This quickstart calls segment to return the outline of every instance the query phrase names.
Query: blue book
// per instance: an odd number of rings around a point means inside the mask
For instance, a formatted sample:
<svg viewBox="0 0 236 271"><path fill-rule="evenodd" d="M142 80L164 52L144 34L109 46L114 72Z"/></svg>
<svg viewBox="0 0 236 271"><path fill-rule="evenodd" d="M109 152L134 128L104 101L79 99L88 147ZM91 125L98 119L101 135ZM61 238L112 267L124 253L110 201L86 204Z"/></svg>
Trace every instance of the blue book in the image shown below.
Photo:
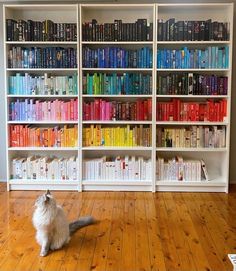
<svg viewBox="0 0 236 271"><path fill-rule="evenodd" d="M225 46L225 68L229 68L229 46Z"/></svg>

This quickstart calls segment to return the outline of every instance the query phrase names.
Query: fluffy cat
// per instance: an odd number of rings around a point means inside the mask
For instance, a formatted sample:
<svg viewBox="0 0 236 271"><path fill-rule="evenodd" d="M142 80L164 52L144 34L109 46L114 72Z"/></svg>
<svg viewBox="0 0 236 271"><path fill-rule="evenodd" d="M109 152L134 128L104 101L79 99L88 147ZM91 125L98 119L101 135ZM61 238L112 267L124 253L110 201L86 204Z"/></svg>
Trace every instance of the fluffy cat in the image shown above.
<svg viewBox="0 0 236 271"><path fill-rule="evenodd" d="M48 190L45 194L39 196L35 203L36 208L33 215L33 224L36 230L36 237L37 241L41 247L40 256L45 256L49 253L49 249L53 250L60 249L61 247L69 242L71 234L77 230L83 227L94 223L94 219L90 216L82 217L75 221L70 224L67 220L65 214L61 206L57 205L56 201L53 197Z"/></svg>

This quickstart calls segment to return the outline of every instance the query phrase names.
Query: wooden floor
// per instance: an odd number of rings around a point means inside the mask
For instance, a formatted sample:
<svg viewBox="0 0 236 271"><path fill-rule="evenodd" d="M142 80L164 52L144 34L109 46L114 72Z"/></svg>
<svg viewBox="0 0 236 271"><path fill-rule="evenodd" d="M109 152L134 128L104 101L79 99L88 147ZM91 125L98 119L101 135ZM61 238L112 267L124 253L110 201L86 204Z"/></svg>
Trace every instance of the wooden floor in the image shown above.
<svg viewBox="0 0 236 271"><path fill-rule="evenodd" d="M35 232L31 222L34 200L42 192L26 192L20 191L6 192L5 184L0 184L0 271L17 271L37 270L44 271L70 270L83 271L92 270L109 271L174 270L186 271L201 270L230 271L234 269L228 259L227 254L236 252L236 187L229 194L217 193L176 193L122 192L53 192L54 196L63 207L71 221L80 215L92 214L100 223L86 228L76 233L68 245L61 250L52 253L45 258L39 257L39 248L34 239Z"/></svg>

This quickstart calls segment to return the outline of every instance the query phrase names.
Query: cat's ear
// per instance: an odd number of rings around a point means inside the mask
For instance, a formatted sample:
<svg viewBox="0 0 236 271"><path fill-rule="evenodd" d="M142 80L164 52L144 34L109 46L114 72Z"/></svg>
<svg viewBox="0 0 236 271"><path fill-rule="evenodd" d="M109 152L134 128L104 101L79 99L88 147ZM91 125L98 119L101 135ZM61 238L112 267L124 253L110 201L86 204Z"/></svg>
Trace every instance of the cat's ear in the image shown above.
<svg viewBox="0 0 236 271"><path fill-rule="evenodd" d="M50 191L48 189L46 192L46 195L51 195Z"/></svg>

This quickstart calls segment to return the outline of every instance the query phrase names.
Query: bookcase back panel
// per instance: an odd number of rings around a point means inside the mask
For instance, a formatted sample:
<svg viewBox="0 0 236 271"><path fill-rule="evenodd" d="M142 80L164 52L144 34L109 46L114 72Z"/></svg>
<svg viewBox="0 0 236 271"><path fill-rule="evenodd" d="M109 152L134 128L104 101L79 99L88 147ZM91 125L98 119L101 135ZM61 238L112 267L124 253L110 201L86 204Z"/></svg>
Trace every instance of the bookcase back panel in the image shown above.
<svg viewBox="0 0 236 271"><path fill-rule="evenodd" d="M111 7L101 7L100 9L94 8L88 8L82 7L82 22L91 22L93 18L94 19L95 19L100 23L113 23L116 19L122 20L123 23L133 23L138 19L143 18L147 19L147 23L153 22L153 9L149 7L138 7L140 8L132 7L121 7L117 6L117 8Z"/></svg>
<svg viewBox="0 0 236 271"><path fill-rule="evenodd" d="M172 5L174 6L158 6L158 16L157 14L158 19L162 19L167 20L171 18L175 18L177 20L188 20L192 21L199 20L205 20L212 19L212 21L217 21L228 22L229 20L230 10L231 12L232 6L230 5L224 6L200 5L176 5L178 6Z"/></svg>
<svg viewBox="0 0 236 271"><path fill-rule="evenodd" d="M34 6L30 6L7 7L6 10L6 19L13 19L18 20L18 19L39 21L50 20L51 20L55 22L62 23L77 23L77 6Z"/></svg>

